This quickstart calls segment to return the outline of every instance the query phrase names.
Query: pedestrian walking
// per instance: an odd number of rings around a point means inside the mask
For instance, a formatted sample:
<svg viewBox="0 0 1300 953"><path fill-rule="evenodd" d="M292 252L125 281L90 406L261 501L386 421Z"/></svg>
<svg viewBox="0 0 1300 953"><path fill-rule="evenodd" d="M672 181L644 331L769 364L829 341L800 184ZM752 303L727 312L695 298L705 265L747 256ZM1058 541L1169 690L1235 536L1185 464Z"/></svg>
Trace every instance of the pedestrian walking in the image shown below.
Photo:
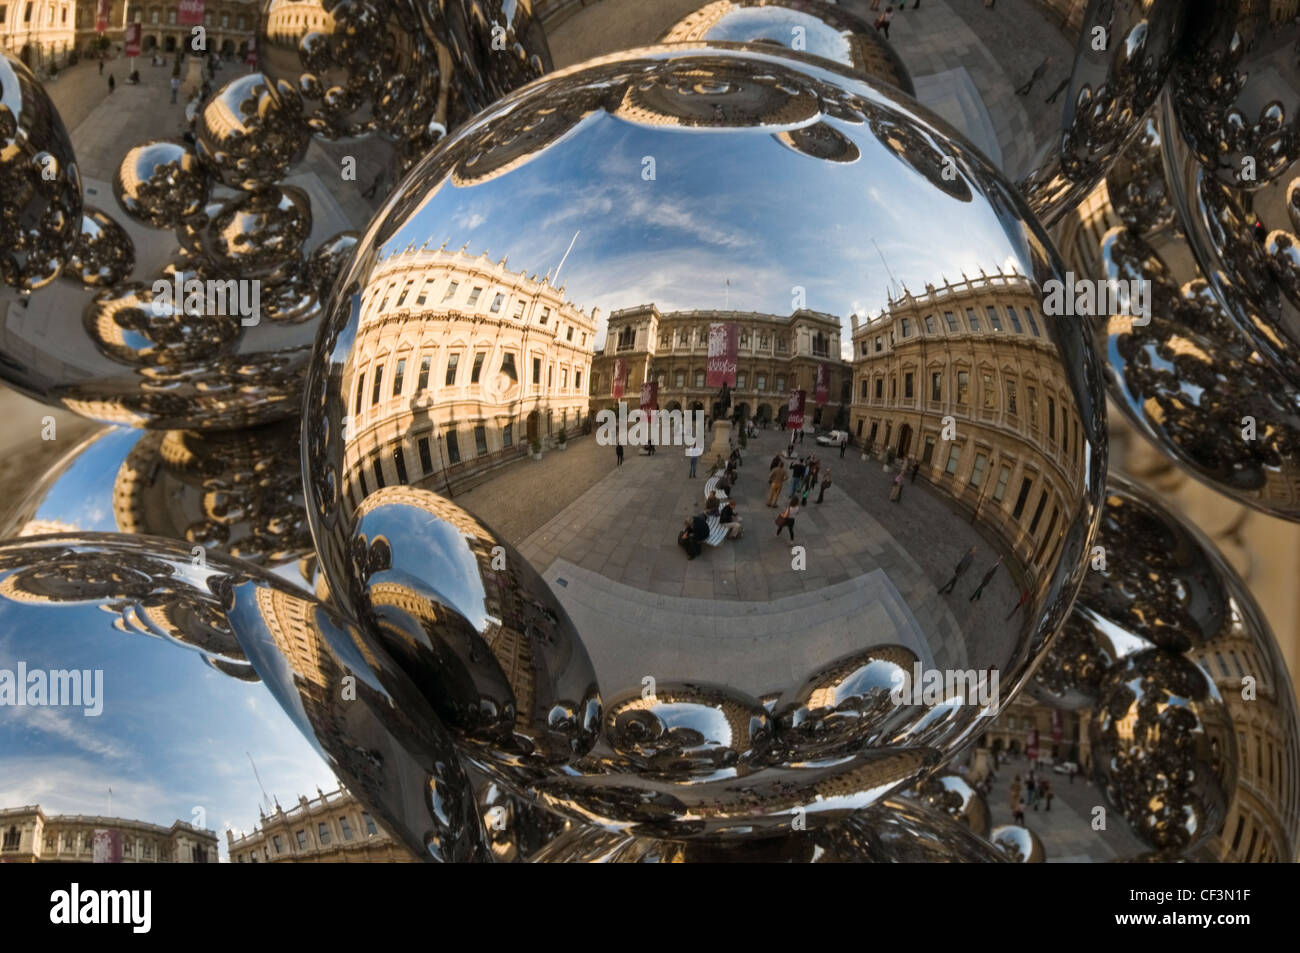
<svg viewBox="0 0 1300 953"><path fill-rule="evenodd" d="M1021 592L1021 593L1018 601L1003 621L1008 621L1028 602L1030 591L1027 589Z"/></svg>
<svg viewBox="0 0 1300 953"><path fill-rule="evenodd" d="M101 57L99 60L99 75L103 76L104 70L104 59Z"/></svg>
<svg viewBox="0 0 1300 953"><path fill-rule="evenodd" d="M624 460L624 448L621 442L616 444L616 455L617 467L622 467Z"/></svg>
<svg viewBox="0 0 1300 953"><path fill-rule="evenodd" d="M847 448L848 440L847 434L841 436L840 441L839 454L841 459L843 459Z"/></svg>
<svg viewBox="0 0 1300 953"><path fill-rule="evenodd" d="M173 76L170 81L171 99L171 103L175 104L177 101L178 94L180 87L180 82L179 77Z"/></svg>
<svg viewBox="0 0 1300 953"><path fill-rule="evenodd" d="M1044 780L1043 785L1043 794L1045 801L1045 811L1050 812L1052 800L1054 795L1049 781Z"/></svg>
<svg viewBox="0 0 1300 953"><path fill-rule="evenodd" d="M787 453L787 457L792 457L794 454L794 447L796 439L796 433L792 430L790 437Z"/></svg>
<svg viewBox="0 0 1300 953"><path fill-rule="evenodd" d="M909 456L908 458L909 482L914 483L919 469L919 464L914 456Z"/></svg>
<svg viewBox="0 0 1300 953"><path fill-rule="evenodd" d="M1069 782L1072 784L1074 780L1077 769L1077 765L1071 764L1068 770L1068 774Z"/></svg>
<svg viewBox="0 0 1300 953"><path fill-rule="evenodd" d="M804 458L800 457L791 465L792 487L792 491L797 494L801 490L803 478L806 470L806 465Z"/></svg>
<svg viewBox="0 0 1300 953"><path fill-rule="evenodd" d="M702 456L703 450L702 446L691 446L686 449L685 453L689 461L689 471L688 478L695 478L697 474L697 465L699 457Z"/></svg>
<svg viewBox="0 0 1300 953"><path fill-rule="evenodd" d="M874 25L878 32L883 33L886 39L889 39L889 27L893 17L893 5L885 7L887 8L876 21Z"/></svg>
<svg viewBox="0 0 1300 953"><path fill-rule="evenodd" d="M1051 61L1051 57L1047 56L1033 71L1028 81L1015 90L1016 95L1027 95L1036 81L1040 79L1045 73Z"/></svg>
<svg viewBox="0 0 1300 953"><path fill-rule="evenodd" d="M816 500L816 504L822 504L826 490L831 484L831 472L829 467L822 474L819 496Z"/></svg>
<svg viewBox="0 0 1300 953"><path fill-rule="evenodd" d="M794 525L800 507L799 498L795 496L791 496L787 505L776 520L777 529L775 534L778 538L782 529L788 529L790 540L794 541Z"/></svg>
<svg viewBox="0 0 1300 953"><path fill-rule="evenodd" d="M804 432L802 428L798 432L798 440L801 445L804 441Z"/></svg>
<svg viewBox="0 0 1300 953"><path fill-rule="evenodd" d="M972 546L961 559L954 568L952 572L952 577L940 587L939 592L941 595L946 592L951 592L957 587L957 581L975 559L975 547Z"/></svg>
<svg viewBox="0 0 1300 953"><path fill-rule="evenodd" d="M769 476L769 491L766 505L774 509L778 504L785 477L784 466L778 462L770 469Z"/></svg>
<svg viewBox="0 0 1300 953"><path fill-rule="evenodd" d="M1048 97L1043 101L1048 104L1054 103L1059 96L1066 88L1069 85L1070 77L1066 76Z"/></svg>
<svg viewBox="0 0 1300 953"><path fill-rule="evenodd" d="M977 588L968 601L976 601L981 598L982 592L994 577L1002 561L1003 557L999 557L997 561L986 572Z"/></svg>
<svg viewBox="0 0 1300 953"><path fill-rule="evenodd" d="M895 476L892 487L890 491L889 498L891 502L900 502L903 488L903 474L900 470Z"/></svg>
<svg viewBox="0 0 1300 953"><path fill-rule="evenodd" d="M111 73L108 78L108 86L110 94L114 91L115 87L115 78Z"/></svg>

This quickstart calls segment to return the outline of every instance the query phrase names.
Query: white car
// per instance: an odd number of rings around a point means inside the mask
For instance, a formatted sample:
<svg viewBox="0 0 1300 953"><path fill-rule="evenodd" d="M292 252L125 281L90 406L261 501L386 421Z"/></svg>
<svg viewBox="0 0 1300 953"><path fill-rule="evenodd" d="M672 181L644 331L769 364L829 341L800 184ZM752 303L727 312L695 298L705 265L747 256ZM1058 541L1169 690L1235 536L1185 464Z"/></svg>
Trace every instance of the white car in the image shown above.
<svg viewBox="0 0 1300 953"><path fill-rule="evenodd" d="M1056 773L1067 774L1074 773L1078 773L1078 766L1075 762L1060 762L1054 765L1052 770Z"/></svg>
<svg viewBox="0 0 1300 953"><path fill-rule="evenodd" d="M822 434L816 437L816 441L819 445L828 446L838 446L848 437L847 432L843 431L834 430L827 433Z"/></svg>

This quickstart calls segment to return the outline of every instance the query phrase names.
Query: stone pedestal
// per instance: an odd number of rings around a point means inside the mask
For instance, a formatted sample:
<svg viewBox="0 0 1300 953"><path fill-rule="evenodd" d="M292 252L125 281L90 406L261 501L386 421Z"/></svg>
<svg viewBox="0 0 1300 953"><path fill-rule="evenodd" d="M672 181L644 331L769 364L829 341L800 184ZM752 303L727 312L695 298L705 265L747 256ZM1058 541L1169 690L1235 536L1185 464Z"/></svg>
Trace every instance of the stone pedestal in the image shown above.
<svg viewBox="0 0 1300 953"><path fill-rule="evenodd" d="M733 448L732 441L732 434L733 426L731 421L726 419L713 421L712 428L713 438L707 454L712 458L719 455L726 459L730 454Z"/></svg>
<svg viewBox="0 0 1300 953"><path fill-rule="evenodd" d="M181 87L181 92L187 101L200 92L204 79L204 58L196 55L191 55L186 57L185 65L183 67L183 77Z"/></svg>

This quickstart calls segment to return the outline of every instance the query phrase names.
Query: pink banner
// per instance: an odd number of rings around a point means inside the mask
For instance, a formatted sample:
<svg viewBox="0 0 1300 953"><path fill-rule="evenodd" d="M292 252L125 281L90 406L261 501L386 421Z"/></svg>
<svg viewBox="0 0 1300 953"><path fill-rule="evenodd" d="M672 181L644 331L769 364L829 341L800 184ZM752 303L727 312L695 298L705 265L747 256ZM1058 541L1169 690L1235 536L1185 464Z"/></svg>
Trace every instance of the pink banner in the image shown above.
<svg viewBox="0 0 1300 953"><path fill-rule="evenodd" d="M1063 738L1063 719L1060 709L1053 709L1051 727L1053 740L1059 743Z"/></svg>
<svg viewBox="0 0 1300 953"><path fill-rule="evenodd" d="M200 25L204 23L205 0L179 0L177 23L183 25Z"/></svg>
<svg viewBox="0 0 1300 953"><path fill-rule="evenodd" d="M648 381L642 384L640 400L640 409L645 410L658 410L658 381Z"/></svg>
<svg viewBox="0 0 1300 953"><path fill-rule="evenodd" d="M617 399L623 397L625 393L628 379L629 367L628 362L622 358L616 358L611 394L613 398Z"/></svg>
<svg viewBox="0 0 1300 953"><path fill-rule="evenodd" d="M1026 742L1026 754L1029 759L1034 760L1038 757L1038 729L1035 727L1029 729Z"/></svg>
<svg viewBox="0 0 1300 953"><path fill-rule="evenodd" d="M787 406L786 428L796 430L803 428L806 400L806 390L801 390L791 392Z"/></svg>
<svg viewBox="0 0 1300 953"><path fill-rule="evenodd" d="M102 863L122 863L122 852L121 831L117 829L95 829L93 837L93 844L92 862L97 864Z"/></svg>
<svg viewBox="0 0 1300 953"><path fill-rule="evenodd" d="M125 30L124 47L125 55L129 57L134 57L139 55L141 50L141 38L142 26L138 23L127 23Z"/></svg>
<svg viewBox="0 0 1300 953"><path fill-rule="evenodd" d="M96 30L100 34L104 33L108 29L110 17L112 0L99 0L97 5Z"/></svg>
<svg viewBox="0 0 1300 953"><path fill-rule="evenodd" d="M734 388L736 383L738 352L738 326L733 323L711 323L709 329L707 359L707 370L706 385L712 389L726 384Z"/></svg>
<svg viewBox="0 0 1300 953"><path fill-rule="evenodd" d="M829 399L829 371L828 366L824 363L818 363L815 388L815 402L817 406L821 406L827 403Z"/></svg>
<svg viewBox="0 0 1300 953"><path fill-rule="evenodd" d="M245 62L249 65L257 65L256 35L249 36Z"/></svg>

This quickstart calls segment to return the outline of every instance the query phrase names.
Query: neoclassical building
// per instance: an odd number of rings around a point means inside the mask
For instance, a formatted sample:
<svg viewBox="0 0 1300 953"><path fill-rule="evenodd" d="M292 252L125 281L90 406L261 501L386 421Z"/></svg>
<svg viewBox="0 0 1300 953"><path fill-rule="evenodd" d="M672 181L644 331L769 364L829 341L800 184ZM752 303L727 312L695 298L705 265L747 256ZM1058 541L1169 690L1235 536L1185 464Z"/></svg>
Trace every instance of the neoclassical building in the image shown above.
<svg viewBox="0 0 1300 953"><path fill-rule="evenodd" d="M362 291L356 346L342 376L350 438L345 459L345 490L354 504L379 487L402 484L439 488L519 457L536 441L541 446L580 429L587 418L589 384L597 314L587 315L544 278L509 271L506 262L457 252L411 248L393 255L374 271L370 285Z"/></svg>
<svg viewBox="0 0 1300 953"><path fill-rule="evenodd" d="M627 361L628 373L624 398L630 408L637 407L642 383L657 379L660 410L711 410L719 388L706 385L709 329L711 323L738 324L737 380L732 392L732 407L753 420L783 423L790 391L807 390L806 425L830 429L846 413L850 369L840 354L840 319L833 315L801 309L787 316L738 311L689 311L661 313L653 303L613 312L609 318L604 348L593 364L591 386L592 411L616 408L618 401L611 395L618 360ZM821 407L815 403L818 366L825 366L829 384L829 401Z"/></svg>
<svg viewBox="0 0 1300 953"><path fill-rule="evenodd" d="M341 787L328 793L319 791L315 799L299 796L298 804L286 811L277 803L272 814L260 813L260 824L253 832L238 837L230 830L226 831L229 859L233 863L369 863L414 862L414 858L381 827L349 791Z"/></svg>
<svg viewBox="0 0 1300 953"><path fill-rule="evenodd" d="M112 0L108 31L104 34L115 47L124 43L125 25L130 22L141 23L141 49L144 56L155 50L169 53L187 47L193 26L177 23L179 1L153 2L147 0ZM207 52L242 57L257 27L261 4L255 0L206 0L204 15ZM96 0L78 0L76 18L76 46L84 52L95 50L99 35L96 29Z"/></svg>
<svg viewBox="0 0 1300 953"><path fill-rule="evenodd" d="M863 321L853 316L854 378L851 431L865 449L918 460L920 475L998 532L1026 565L1047 565L1063 536L1065 511L1083 492L1083 431L1054 346L1047 337L1035 287L1021 275L999 274L928 287L922 296L905 293L889 303L879 316ZM952 415L956 427L952 440L944 439L943 418Z"/></svg>
<svg viewBox="0 0 1300 953"><path fill-rule="evenodd" d="M73 0L0 0L0 48L19 59L33 69L55 63L62 63L75 44L76 8Z"/></svg>
<svg viewBox="0 0 1300 953"><path fill-rule="evenodd" d="M39 805L0 809L0 862L44 862L91 863L95 856L94 845L96 832L113 832L121 852L120 861L124 863L218 863L217 833L177 820L169 828L141 821L111 817L76 815L46 815Z"/></svg>

